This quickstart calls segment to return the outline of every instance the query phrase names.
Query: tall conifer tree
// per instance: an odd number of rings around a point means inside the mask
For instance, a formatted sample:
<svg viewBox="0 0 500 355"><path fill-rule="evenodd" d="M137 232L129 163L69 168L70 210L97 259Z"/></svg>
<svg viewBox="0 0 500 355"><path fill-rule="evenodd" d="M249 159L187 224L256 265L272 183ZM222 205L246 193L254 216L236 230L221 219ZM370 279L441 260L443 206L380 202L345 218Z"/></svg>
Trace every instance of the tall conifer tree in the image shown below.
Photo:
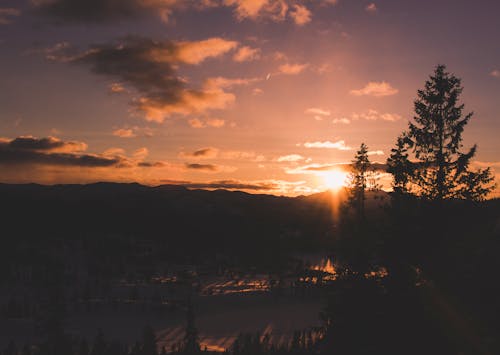
<svg viewBox="0 0 500 355"><path fill-rule="evenodd" d="M493 189L491 173L489 169L473 171L469 170L470 162L477 150L476 144L463 153L462 135L464 128L473 116L473 113L464 113L464 104L459 104L459 98L463 90L460 79L452 74L448 73L444 65L438 65L422 90L418 90L417 98L414 103L415 115L412 122L410 120L408 137L415 156L415 173L412 180L417 187L417 194L425 198L433 200L440 200L452 198L461 198L478 200L482 199Z"/></svg>

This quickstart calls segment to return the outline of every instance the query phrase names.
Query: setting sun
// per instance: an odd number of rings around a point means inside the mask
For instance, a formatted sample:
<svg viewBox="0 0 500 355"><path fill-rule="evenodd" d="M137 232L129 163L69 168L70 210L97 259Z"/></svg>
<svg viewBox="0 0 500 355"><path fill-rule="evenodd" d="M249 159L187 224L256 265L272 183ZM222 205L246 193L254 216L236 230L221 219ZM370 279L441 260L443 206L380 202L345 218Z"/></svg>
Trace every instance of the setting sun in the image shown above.
<svg viewBox="0 0 500 355"><path fill-rule="evenodd" d="M323 177L324 185L328 188L333 190L337 190L347 185L347 177L348 173L343 171L337 170L333 170L335 171L330 171L324 174Z"/></svg>

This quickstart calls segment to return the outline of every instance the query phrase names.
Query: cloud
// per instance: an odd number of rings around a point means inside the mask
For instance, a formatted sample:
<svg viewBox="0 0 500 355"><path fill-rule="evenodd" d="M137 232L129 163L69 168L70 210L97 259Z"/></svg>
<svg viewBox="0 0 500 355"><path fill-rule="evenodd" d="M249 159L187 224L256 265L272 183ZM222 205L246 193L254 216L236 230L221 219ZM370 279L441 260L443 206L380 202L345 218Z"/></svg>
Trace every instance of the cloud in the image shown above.
<svg viewBox="0 0 500 355"><path fill-rule="evenodd" d="M500 70L496 69L494 71L493 69L490 73L491 76L496 78L500 78Z"/></svg>
<svg viewBox="0 0 500 355"><path fill-rule="evenodd" d="M117 94L122 93L127 91L122 84L118 83L113 83L109 85L109 91L110 93Z"/></svg>
<svg viewBox="0 0 500 355"><path fill-rule="evenodd" d="M284 74L291 75L295 75L300 73L310 65L306 63L304 64L292 64L286 63L284 64L279 66L279 71Z"/></svg>
<svg viewBox="0 0 500 355"><path fill-rule="evenodd" d="M284 53L280 51L275 51L273 55L272 56L273 59L277 61L286 60L288 59L287 55Z"/></svg>
<svg viewBox="0 0 500 355"><path fill-rule="evenodd" d="M223 0L225 6L233 6L235 15L238 20L251 19L256 20L260 18L263 19L268 19L279 22L284 20L289 8L287 1L281 0L277 1L265 0Z"/></svg>
<svg viewBox="0 0 500 355"><path fill-rule="evenodd" d="M21 11L19 9L11 8L0 8L0 25L6 25L11 23L12 21L12 17L16 17L21 15Z"/></svg>
<svg viewBox="0 0 500 355"><path fill-rule="evenodd" d="M351 122L348 118L344 117L340 117L342 118L336 118L332 120L332 123L335 124L350 124Z"/></svg>
<svg viewBox="0 0 500 355"><path fill-rule="evenodd" d="M120 157L110 157L102 155L92 154L85 154L80 153L87 148L87 144L80 142L65 142L54 137L40 138L30 137L20 137L13 139L4 139L0 140L0 165L24 165L28 164L40 165L63 166L98 167L107 167L114 166L121 167L125 166L129 163Z"/></svg>
<svg viewBox="0 0 500 355"><path fill-rule="evenodd" d="M389 83L384 81L380 82L370 82L366 84L364 88L356 90L351 90L350 93L356 96L363 96L365 95L379 97L389 96L397 94L399 90L392 87Z"/></svg>
<svg viewBox="0 0 500 355"><path fill-rule="evenodd" d="M261 50L258 48L252 48L248 46L244 46L239 48L237 52L233 55L233 60L237 62L241 62L257 60L260 59L260 54Z"/></svg>
<svg viewBox="0 0 500 355"><path fill-rule="evenodd" d="M208 126L216 128L220 128L224 126L225 124L225 120L214 118L206 120L206 123Z"/></svg>
<svg viewBox="0 0 500 355"><path fill-rule="evenodd" d="M250 159L254 159L256 155L256 153L251 151L226 151L221 154L221 158L226 159L233 160Z"/></svg>
<svg viewBox="0 0 500 355"><path fill-rule="evenodd" d="M257 96L261 95L265 92L262 89L258 88L254 88L252 91L252 95Z"/></svg>
<svg viewBox="0 0 500 355"><path fill-rule="evenodd" d="M193 9L198 11L213 8L227 7L232 9L234 17L239 21L245 20L283 22L288 16L296 25L301 26L311 21L311 12L301 1L295 0L30 0L36 12L64 22L87 23L103 23L135 18L150 14L155 14L167 23L174 12ZM320 0L317 5L324 6L337 4L337 0Z"/></svg>
<svg viewBox="0 0 500 355"><path fill-rule="evenodd" d="M293 9L289 13L290 16L297 25L302 26L310 22L312 17L312 15L310 11L304 6L303 5L295 4L294 6L293 4Z"/></svg>
<svg viewBox="0 0 500 355"><path fill-rule="evenodd" d="M188 120L189 125L193 128L198 128L196 129L208 127L219 128L226 126L225 125L225 120L214 118L207 119L203 121L203 120L196 118Z"/></svg>
<svg viewBox="0 0 500 355"><path fill-rule="evenodd" d="M268 182L244 182L237 180L221 180L209 182L192 182L186 181L166 180L161 181L169 184L180 185L188 188L199 189L217 189L240 190L253 190L257 191L266 190L273 190L278 188L276 183Z"/></svg>
<svg viewBox="0 0 500 355"><path fill-rule="evenodd" d="M338 0L322 0L322 3L326 5L336 5L338 2Z"/></svg>
<svg viewBox="0 0 500 355"><path fill-rule="evenodd" d="M235 100L235 95L224 91L221 84L215 85L213 79L207 80L200 89L187 88L185 81L178 76L176 69L179 64L185 64L196 65L209 58L220 56L235 47L238 43L220 38L211 38L207 40L192 42L157 41L146 38L129 36L115 43L111 43L91 46L88 50L82 53L72 54L73 50L66 45L51 50L49 59L89 66L94 73L117 80L122 85L128 85L136 90L140 96L132 101L133 108L144 114L147 121L162 122L173 114L186 115L203 112L214 109L224 109ZM231 85L238 84L233 81Z"/></svg>
<svg viewBox="0 0 500 355"><path fill-rule="evenodd" d="M323 116L330 116L331 114L332 113L328 110L327 110L320 108L309 108L304 111L305 114L309 114Z"/></svg>
<svg viewBox="0 0 500 355"><path fill-rule="evenodd" d="M176 52L174 56L175 60L183 63L192 64L199 64L209 58L214 58L234 49L238 46L238 42L215 37L200 41L192 41L176 42ZM170 53L164 53L168 56Z"/></svg>
<svg viewBox="0 0 500 355"><path fill-rule="evenodd" d="M375 3L372 3L368 4L365 8L366 11L370 12L374 13L372 12L377 12L378 9Z"/></svg>
<svg viewBox="0 0 500 355"><path fill-rule="evenodd" d="M89 23L101 23L133 18L139 17L149 13L155 13L161 16L163 20L167 20L173 9L182 6L182 1L176 0L30 0L36 12L64 22Z"/></svg>
<svg viewBox="0 0 500 355"><path fill-rule="evenodd" d="M306 159L302 156L298 154L291 154L289 155L281 156L276 160L279 162L295 162L303 160L305 160Z"/></svg>
<svg viewBox="0 0 500 355"><path fill-rule="evenodd" d="M362 119L369 120L381 120L393 122L400 120L402 118L399 114L391 113L380 113L376 110L372 109L370 109L366 111L361 113L354 113L350 116L354 120Z"/></svg>
<svg viewBox="0 0 500 355"><path fill-rule="evenodd" d="M319 172L321 172L341 169L342 171L344 165L342 164L311 164L307 165L293 168L286 168L285 171L288 174L315 174Z"/></svg>
<svg viewBox="0 0 500 355"><path fill-rule="evenodd" d="M216 90L203 90L185 90L181 92L179 98L174 102L165 101L164 98L159 98L142 97L136 101L135 106L139 111L143 112L147 121L152 121L160 123L175 114L186 116L192 114L196 114L216 109L220 110L224 109L235 101L235 95L224 91L220 89Z"/></svg>
<svg viewBox="0 0 500 355"><path fill-rule="evenodd" d="M149 155L149 151L146 147L142 147L140 148L139 148L133 152L133 157L139 159L144 159Z"/></svg>
<svg viewBox="0 0 500 355"><path fill-rule="evenodd" d="M136 165L139 167L146 168L161 168L170 166L167 163L159 161L155 162L140 162Z"/></svg>
<svg viewBox="0 0 500 355"><path fill-rule="evenodd" d="M136 137L136 135L132 129L120 128L122 129L118 129L112 132L113 135L122 138L132 138Z"/></svg>
<svg viewBox="0 0 500 355"><path fill-rule="evenodd" d="M217 189L238 190L249 191L268 192L290 194L297 194L310 192L306 186L304 181L265 180L250 181L230 180L219 180L207 182L196 182L165 179L160 182L166 184L177 185L193 189Z"/></svg>
<svg viewBox="0 0 500 355"><path fill-rule="evenodd" d="M188 120L189 125L193 128L204 128L206 126L204 122L197 118L192 119Z"/></svg>
<svg viewBox="0 0 500 355"><path fill-rule="evenodd" d="M340 170L348 172L352 169L352 163L340 163L316 164L318 163L291 168L286 168L285 171L288 174L294 175L301 174L317 174L330 171ZM386 164L374 162L371 164L371 168L375 171L386 172L387 168Z"/></svg>
<svg viewBox="0 0 500 355"><path fill-rule="evenodd" d="M302 145L306 148L318 148L331 149L335 149L343 151L348 151L353 149L352 147L346 146L345 141L343 140L338 140L340 141L332 142L328 141L320 142L322 141L311 142L307 142Z"/></svg>
<svg viewBox="0 0 500 355"><path fill-rule="evenodd" d="M206 147L208 148L203 148L195 151L191 153L186 153L182 152L178 155L182 158L206 159L212 159L217 157L219 150L215 148L211 147Z"/></svg>
<svg viewBox="0 0 500 355"><path fill-rule="evenodd" d="M135 151L132 157L126 157L122 148L111 148L100 154L84 153L87 148L87 144L75 141L64 141L55 137L50 137L38 138L31 136L23 136L12 139L6 138L0 138L0 166L20 166L29 169L33 169L37 167L84 168L129 168L145 166L143 160L148 154L147 148L141 148ZM24 174L24 170L7 169L10 176L18 176ZM164 163L157 162L155 163L149 163L150 167L158 167Z"/></svg>
<svg viewBox="0 0 500 355"><path fill-rule="evenodd" d="M134 138L140 136L145 137L149 137L147 138L154 136L154 130L149 127L144 127L134 126L130 127L126 126L127 127L117 129L112 132L113 135L118 137L125 138Z"/></svg>
<svg viewBox="0 0 500 355"><path fill-rule="evenodd" d="M320 121L321 121L326 117L331 115L331 113L329 110L325 110L320 108L310 108L304 111L305 115L306 114L314 115L315 120Z"/></svg>
<svg viewBox="0 0 500 355"><path fill-rule="evenodd" d="M367 155L371 156L374 155L381 156L379 155L384 155L385 153L381 150L377 150L375 151L369 151L368 150Z"/></svg>
<svg viewBox="0 0 500 355"><path fill-rule="evenodd" d="M50 136L42 138L38 138L31 136L21 136L11 140L4 140L0 141L0 144L6 144L10 148L16 150L24 151L47 152L69 153L74 152L81 152L86 150L88 145L83 142L73 141L63 141L58 138Z"/></svg>
<svg viewBox="0 0 500 355"><path fill-rule="evenodd" d="M257 82L263 80L262 78L235 78L217 77L213 77L205 80L205 87L209 89L214 89L212 90L231 88L235 86L242 86Z"/></svg>
<svg viewBox="0 0 500 355"><path fill-rule="evenodd" d="M194 170L202 172L214 173L219 172L232 172L238 169L232 167L224 166L213 164L188 163L187 163L183 166L189 170Z"/></svg>

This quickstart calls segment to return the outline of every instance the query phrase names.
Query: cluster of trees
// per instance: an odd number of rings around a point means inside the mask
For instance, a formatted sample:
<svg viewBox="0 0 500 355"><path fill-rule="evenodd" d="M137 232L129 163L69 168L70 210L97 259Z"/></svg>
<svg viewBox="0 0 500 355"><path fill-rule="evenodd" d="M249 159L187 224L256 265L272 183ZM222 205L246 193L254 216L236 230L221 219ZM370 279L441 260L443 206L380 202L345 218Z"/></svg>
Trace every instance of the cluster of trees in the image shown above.
<svg viewBox="0 0 500 355"><path fill-rule="evenodd" d="M352 163L350 198L346 210L353 213L344 214L340 237L336 245L336 256L343 261L350 272L336 282L324 314L327 323L324 347L337 354L424 354L475 354L500 353L499 326L489 315L499 309L499 291L496 285L499 247L498 220L500 205L498 200L484 201L495 187L491 169L472 169L472 161L477 151L477 144L465 150L462 136L466 125L473 117L473 113L466 113L459 99L463 89L460 79L446 71L445 65L438 65L422 90L418 91L414 106L415 115L408 125L408 129L398 137L389 157L384 165L371 163L368 158L368 146L362 144ZM376 190L378 186L373 176L386 171L392 175L391 204L380 204L378 211L365 212L365 201L369 190ZM388 271L386 278L368 279L362 276L378 265L383 265Z"/></svg>
<svg viewBox="0 0 500 355"><path fill-rule="evenodd" d="M447 72L445 65L438 65L423 89L419 90L414 105L415 116L409 121L408 129L399 136L386 163L386 171L392 175L392 185L395 196L408 195L416 196L426 200L439 201L450 199L459 199L481 201L495 188L494 179L490 168L471 170L469 165L477 150L477 145L473 145L470 149L463 151L462 134L466 125L473 116L473 113L464 113L464 105L458 102L463 89L460 79ZM351 186L351 204L355 208L362 220L364 216L364 209L365 192L367 188L378 188L377 184L370 180L376 167L369 161L367 146L363 142L352 163Z"/></svg>

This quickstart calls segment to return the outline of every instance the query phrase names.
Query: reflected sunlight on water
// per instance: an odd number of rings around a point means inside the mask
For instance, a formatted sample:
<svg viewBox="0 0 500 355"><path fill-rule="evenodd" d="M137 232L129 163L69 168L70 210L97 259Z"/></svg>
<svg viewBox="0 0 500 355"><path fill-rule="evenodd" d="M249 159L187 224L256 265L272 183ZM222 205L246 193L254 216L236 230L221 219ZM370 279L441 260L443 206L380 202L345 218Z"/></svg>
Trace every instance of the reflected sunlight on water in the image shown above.
<svg viewBox="0 0 500 355"><path fill-rule="evenodd" d="M258 292L266 292L270 290L270 283L268 278L264 275L258 275L255 277L247 277L239 279L232 280L222 279L216 280L202 288L202 295L223 295L235 293Z"/></svg>
<svg viewBox="0 0 500 355"><path fill-rule="evenodd" d="M322 271L331 274L336 274L336 271L335 266L331 258L324 258L326 259L321 259L320 262L315 265L312 265L311 268L313 270Z"/></svg>

